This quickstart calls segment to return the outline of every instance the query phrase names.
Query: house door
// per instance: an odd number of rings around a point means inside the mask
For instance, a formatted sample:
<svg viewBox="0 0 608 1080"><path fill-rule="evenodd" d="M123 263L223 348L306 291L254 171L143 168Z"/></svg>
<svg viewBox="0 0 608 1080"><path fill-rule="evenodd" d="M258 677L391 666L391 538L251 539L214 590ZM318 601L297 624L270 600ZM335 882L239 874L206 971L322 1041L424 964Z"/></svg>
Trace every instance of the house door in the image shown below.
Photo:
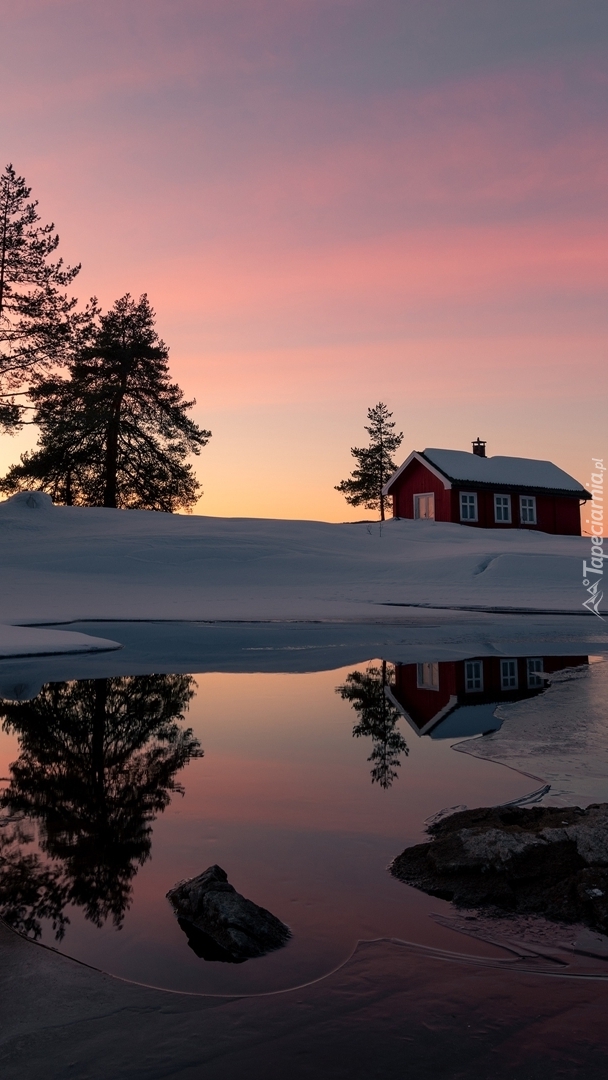
<svg viewBox="0 0 608 1080"><path fill-rule="evenodd" d="M414 494L414 515L415 519L435 519L435 498L434 493Z"/></svg>

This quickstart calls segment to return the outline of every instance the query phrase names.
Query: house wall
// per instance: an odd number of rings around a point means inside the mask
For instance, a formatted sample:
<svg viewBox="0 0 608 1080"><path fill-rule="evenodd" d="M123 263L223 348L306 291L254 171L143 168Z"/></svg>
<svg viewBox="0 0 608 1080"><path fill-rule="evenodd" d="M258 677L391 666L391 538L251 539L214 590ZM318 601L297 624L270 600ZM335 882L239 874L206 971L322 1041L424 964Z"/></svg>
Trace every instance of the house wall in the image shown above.
<svg viewBox="0 0 608 1080"><path fill-rule="evenodd" d="M494 492L489 490L477 490L478 502L478 521L461 523L473 526L498 529L524 528L549 533L567 535L581 535L581 516L578 498L536 494L537 525L521 524L519 513L519 492L511 491L511 509L512 519L511 523L495 522L494 511ZM474 485L461 485L461 488L454 488L446 494L451 495L450 504L450 520L460 523L460 491L476 491Z"/></svg>
<svg viewBox="0 0 608 1080"><path fill-rule="evenodd" d="M447 705L451 696L457 693L455 676L456 662L439 662L439 689L419 688L417 684L417 664L395 665L393 694L406 711L412 720L419 728L423 728L437 713Z"/></svg>
<svg viewBox="0 0 608 1080"><path fill-rule="evenodd" d="M575 656L552 656L544 658L544 671L548 674L554 673L562 670L566 668L582 666L590 664L588 656L573 655Z"/></svg>
<svg viewBox="0 0 608 1080"><path fill-rule="evenodd" d="M537 693L537 689L528 689L527 657L517 657L518 690L501 690L501 660L508 657L471 657L483 662L483 691L466 691L465 670L466 661L459 661L454 664L454 673L450 672L450 682L455 682L459 703L488 700L519 700L524 697ZM555 656L543 657L543 669L545 673L550 674L572 667L588 664L588 656ZM444 665L440 663L440 688L441 686L441 670Z"/></svg>
<svg viewBox="0 0 608 1080"><path fill-rule="evenodd" d="M542 692L542 688L528 688L527 658L517 657L518 685L517 690L502 690L501 685L501 657L470 657L483 663L483 691L465 691L465 661L446 661L438 663L439 685L437 690L417 686L417 664L395 664L393 694L418 728L422 729L447 705L452 695L456 695L459 704L481 704L487 702L513 701L534 696ZM577 667L588 663L588 656L552 656L543 658L543 669L548 675L570 667Z"/></svg>
<svg viewBox="0 0 608 1080"><path fill-rule="evenodd" d="M414 518L414 495L433 492L435 496L435 520L460 523L460 491L476 491L478 498L478 521L462 523L475 527L500 529L524 528L549 533L567 535L581 535L581 519L579 499L575 497L553 496L539 493L536 497L537 525L521 524L519 517L519 491L511 491L511 503L512 521L508 523L496 523L494 517L494 492L490 490L477 490L474 485L463 485L446 490L442 481L418 461L414 461L396 482L392 492L394 517L410 519Z"/></svg>
<svg viewBox="0 0 608 1080"><path fill-rule="evenodd" d="M433 492L435 496L435 519L441 521L452 521L450 491L445 489L443 482L419 462L414 460L398 480L393 491L393 517L413 519L414 515L414 494L421 494Z"/></svg>

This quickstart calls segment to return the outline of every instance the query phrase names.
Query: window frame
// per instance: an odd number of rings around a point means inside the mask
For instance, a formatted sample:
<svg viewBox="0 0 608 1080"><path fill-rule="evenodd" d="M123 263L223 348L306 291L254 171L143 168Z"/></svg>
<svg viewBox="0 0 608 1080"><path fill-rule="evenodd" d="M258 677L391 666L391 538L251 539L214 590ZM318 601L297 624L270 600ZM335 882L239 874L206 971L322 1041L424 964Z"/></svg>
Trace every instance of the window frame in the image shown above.
<svg viewBox="0 0 608 1080"><path fill-rule="evenodd" d="M465 491L461 490L459 493L460 519L461 522L476 522L479 520L478 515L478 496L477 492L471 491ZM473 505L474 509L474 516L463 516L463 495L468 498L472 497L474 501ZM469 505L467 503L467 509L470 509Z"/></svg>
<svg viewBox="0 0 608 1080"><path fill-rule="evenodd" d="M469 660L465 662L464 668L465 684L465 693L483 693L484 687L484 669L483 660ZM469 686L469 682L473 682L477 681L477 677L469 674L469 668L474 665L478 665L479 669L479 686Z"/></svg>
<svg viewBox="0 0 608 1080"><path fill-rule="evenodd" d="M413 494L414 514L414 520L435 520L435 492L423 492ZM432 516L426 517L421 517L419 513L419 499L432 499L432 509L433 511Z"/></svg>
<svg viewBox="0 0 608 1080"><path fill-rule="evenodd" d="M544 687L545 683L544 677L544 663L543 658L537 657L532 658L527 658L526 665L527 685L528 689L536 689ZM531 664L541 664L540 668L531 669Z"/></svg>
<svg viewBox="0 0 608 1080"><path fill-rule="evenodd" d="M511 495L507 493L494 493L494 520L496 524L512 524L512 502ZM498 500L507 500L507 507L500 507L501 511L507 510L508 515L506 518L498 516Z"/></svg>
<svg viewBox="0 0 608 1080"><path fill-rule="evenodd" d="M426 662L424 663L417 663L417 689L429 690L435 692L439 692L439 662ZM425 669L431 671L431 683L426 682L424 678Z"/></svg>
<svg viewBox="0 0 608 1080"><path fill-rule="evenodd" d="M501 691L505 692L519 689L519 681L518 662L516 658L501 658L500 663L500 669ZM508 674L505 676L505 665L514 665L514 675ZM514 683L510 680L514 679Z"/></svg>
<svg viewBox="0 0 608 1080"><path fill-rule="evenodd" d="M519 499L519 504L520 524L525 525L537 525L538 521L537 516L537 503L536 496L526 495L520 494ZM532 505L529 507L524 507L523 502L528 499ZM524 513L527 515L531 511L533 515L533 518L524 517Z"/></svg>

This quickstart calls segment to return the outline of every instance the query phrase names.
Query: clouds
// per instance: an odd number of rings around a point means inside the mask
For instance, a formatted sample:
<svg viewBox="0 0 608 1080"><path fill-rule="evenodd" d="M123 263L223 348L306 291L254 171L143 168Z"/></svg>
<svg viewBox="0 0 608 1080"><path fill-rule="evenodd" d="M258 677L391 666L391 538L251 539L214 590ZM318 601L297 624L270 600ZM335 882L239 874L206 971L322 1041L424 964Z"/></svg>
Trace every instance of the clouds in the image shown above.
<svg viewBox="0 0 608 1080"><path fill-rule="evenodd" d="M464 383L483 387L498 419L494 388L509 381L519 341L525 340L527 378L542 380L549 355L560 356L551 394L566 399L581 349L596 377L605 366L608 160L605 58L608 14L605 2L553 0L373 0L111 0L101 5L82 0L0 3L0 108L4 153L31 182L44 217L56 220L67 260L84 262L78 290L110 303L121 293L148 291L185 392L222 409L229 400L297 408L318 393L319 438L330 438L325 413L331 400L353 426L380 386L398 412L409 391L430 394L444 417ZM550 446L554 430L548 421L537 430L539 447ZM504 452L517 453L521 434L516 425ZM352 374L347 407L340 389Z"/></svg>

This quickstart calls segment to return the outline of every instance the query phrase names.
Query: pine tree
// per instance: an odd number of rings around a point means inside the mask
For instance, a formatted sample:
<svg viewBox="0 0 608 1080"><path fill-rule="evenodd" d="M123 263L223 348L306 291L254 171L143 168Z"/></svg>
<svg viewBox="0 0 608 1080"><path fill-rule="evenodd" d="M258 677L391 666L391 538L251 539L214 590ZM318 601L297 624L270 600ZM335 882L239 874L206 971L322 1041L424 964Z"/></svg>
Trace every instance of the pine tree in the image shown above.
<svg viewBox="0 0 608 1080"><path fill-rule="evenodd" d="M184 399L180 388L170 381L167 347L154 330L154 314L145 295L136 302L127 293L107 314L100 316L88 342L83 342L68 366L69 378L55 376L37 381L30 395L36 406L35 421L42 429L37 451L22 455L20 464L13 466L0 484L0 489L10 493L32 487L47 491L57 501L72 505L101 505L107 507L151 509L170 512L193 505L201 491L187 458L190 454L198 455L212 434L199 428L186 413L195 403Z"/></svg>
<svg viewBox="0 0 608 1080"><path fill-rule="evenodd" d="M76 301L66 295L66 289L80 270L80 266L72 267L64 266L62 258L54 262L51 258L60 243L53 224L41 225L36 202L29 201L31 190L9 163L0 179L0 429L15 431L23 421L23 404L16 402L15 397L24 397L32 379L52 366L64 362L75 330L81 319L74 310Z"/></svg>
<svg viewBox="0 0 608 1080"><path fill-rule="evenodd" d="M381 402L367 411L370 423L364 427L370 437L369 446L364 448L351 448L351 453L358 463L348 480L344 480L334 488L344 494L347 502L353 506L364 505L367 509L379 509L381 521L385 520L386 497L383 493L383 488L397 467L391 455L398 449L403 439L403 433L394 434L395 423L391 421L392 414L385 404Z"/></svg>
<svg viewBox="0 0 608 1080"><path fill-rule="evenodd" d="M369 666L365 672L355 671L348 674L346 683L336 689L343 700L349 701L359 718L353 729L353 737L372 737L372 752L368 758L372 765L371 773L372 783L377 783L386 790L398 776L397 770L401 763L401 755L408 756L409 751L404 738L397 727L400 717L399 712L387 697L385 690L389 684L387 665L384 660L381 667Z"/></svg>
<svg viewBox="0 0 608 1080"><path fill-rule="evenodd" d="M6 730L19 736L19 757L10 765L10 778L0 797L0 809L16 827L7 837L4 851L0 840L0 915L14 927L35 937L40 935L40 919L52 919L57 939L64 937L70 906L82 908L86 918L99 927L110 917L119 928L131 901L134 877L150 856L153 820L168 807L174 794L184 794L176 775L193 759L204 755L191 729L180 725L194 693L192 675L151 675L46 684L33 701L0 701L0 717ZM33 843L32 821L39 823L38 844L46 859L42 863Z"/></svg>

